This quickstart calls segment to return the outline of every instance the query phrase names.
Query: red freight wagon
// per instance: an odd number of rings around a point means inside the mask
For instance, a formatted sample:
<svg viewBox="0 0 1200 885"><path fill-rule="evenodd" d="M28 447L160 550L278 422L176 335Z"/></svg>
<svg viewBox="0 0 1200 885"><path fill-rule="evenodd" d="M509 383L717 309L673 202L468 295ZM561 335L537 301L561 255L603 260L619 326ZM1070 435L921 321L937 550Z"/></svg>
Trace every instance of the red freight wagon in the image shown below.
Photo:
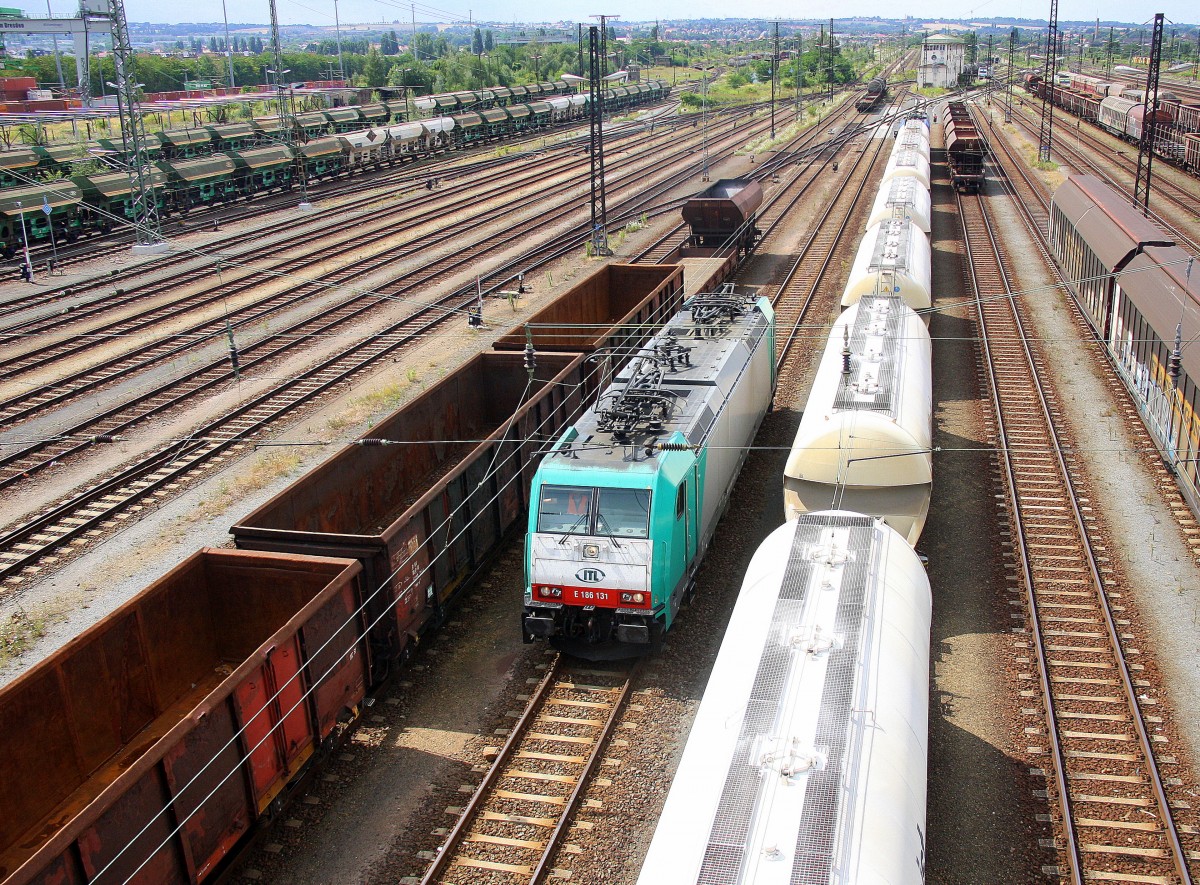
<svg viewBox="0 0 1200 885"><path fill-rule="evenodd" d="M338 719L363 698L369 664L357 563L353 561L204 548L54 654L0 690L0 878L4 885L80 885L96 880L156 885L200 882L210 875L259 818L280 808L287 787L330 736Z"/></svg>

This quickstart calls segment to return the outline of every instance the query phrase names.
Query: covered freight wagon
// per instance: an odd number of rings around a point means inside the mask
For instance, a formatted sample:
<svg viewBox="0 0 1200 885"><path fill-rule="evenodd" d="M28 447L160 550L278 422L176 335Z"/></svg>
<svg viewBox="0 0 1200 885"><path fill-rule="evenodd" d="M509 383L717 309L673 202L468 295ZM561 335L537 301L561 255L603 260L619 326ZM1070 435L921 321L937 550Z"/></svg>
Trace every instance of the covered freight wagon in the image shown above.
<svg viewBox="0 0 1200 885"><path fill-rule="evenodd" d="M687 201L682 208L682 217L691 227L691 245L712 248L728 247L746 249L752 246L759 233L755 226L756 214L763 201L763 192L760 184L754 179L720 179Z"/></svg>
<svg viewBox="0 0 1200 885"><path fill-rule="evenodd" d="M524 369L523 354L483 352L373 427L366 441L353 442L240 521L231 530L238 547L358 559L363 565L369 600L366 607L380 670L393 658L407 654L423 630L440 622L457 590L494 553L506 531L520 520L541 448L581 411L596 369L579 354L538 353L532 376Z"/></svg>
<svg viewBox="0 0 1200 885"><path fill-rule="evenodd" d="M4 884L118 882L153 885L200 882L208 877L259 818L279 809L289 784L331 736L338 721L363 698L370 659L359 609L359 565L352 561L205 548L0 691L0 878Z"/></svg>

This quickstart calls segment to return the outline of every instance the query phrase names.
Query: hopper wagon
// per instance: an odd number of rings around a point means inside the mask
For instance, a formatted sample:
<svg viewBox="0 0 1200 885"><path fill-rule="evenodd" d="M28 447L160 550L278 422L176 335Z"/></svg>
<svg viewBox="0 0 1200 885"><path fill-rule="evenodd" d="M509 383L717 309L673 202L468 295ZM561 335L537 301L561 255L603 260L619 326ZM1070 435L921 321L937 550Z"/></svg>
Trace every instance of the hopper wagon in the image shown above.
<svg viewBox="0 0 1200 885"><path fill-rule="evenodd" d="M763 201L762 185L752 179L735 178L719 180L687 201L682 208L682 216L691 228L690 244L697 247L717 249L726 248L736 251L750 251L760 234L755 224L757 212Z"/></svg>

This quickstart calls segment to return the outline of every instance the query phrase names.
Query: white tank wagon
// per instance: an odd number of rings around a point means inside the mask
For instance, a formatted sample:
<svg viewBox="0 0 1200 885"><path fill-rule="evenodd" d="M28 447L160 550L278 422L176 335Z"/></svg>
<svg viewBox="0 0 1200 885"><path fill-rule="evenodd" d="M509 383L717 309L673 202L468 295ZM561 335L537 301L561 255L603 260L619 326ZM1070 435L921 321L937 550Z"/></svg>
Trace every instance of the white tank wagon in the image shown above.
<svg viewBox="0 0 1200 885"><path fill-rule="evenodd" d="M929 191L912 177L897 177L885 183L880 187L865 227L869 229L880 222L896 218L908 219L926 234L931 232L931 197Z"/></svg>
<svg viewBox="0 0 1200 885"><path fill-rule="evenodd" d="M923 122L919 120L909 120L897 130L896 139L891 151L893 155L906 150L913 150L923 155L927 161L931 158L929 133Z"/></svg>
<svg viewBox="0 0 1200 885"><path fill-rule="evenodd" d="M637 885L840 883L922 884L926 801L930 585L917 555L900 536L878 520L846 511L806 515L784 524L766 538L753 556Z"/></svg>
<svg viewBox="0 0 1200 885"><path fill-rule="evenodd" d="M929 511L932 477L932 414L931 341L923 321L897 297L867 297L841 315L830 333L784 472L784 504L786 518L833 507L855 511L882 518L912 545L919 539Z"/></svg>
<svg viewBox="0 0 1200 885"><path fill-rule="evenodd" d="M917 180L927 189L931 187L930 166L929 160L918 151L908 149L893 153L886 164L881 183L886 183L897 177L912 177Z"/></svg>
<svg viewBox="0 0 1200 885"><path fill-rule="evenodd" d="M888 219L869 228L861 241L844 290L841 302L843 308L849 307L868 295L898 295L914 310L927 310L932 304L931 281L931 250L929 237L912 222L904 219Z"/></svg>

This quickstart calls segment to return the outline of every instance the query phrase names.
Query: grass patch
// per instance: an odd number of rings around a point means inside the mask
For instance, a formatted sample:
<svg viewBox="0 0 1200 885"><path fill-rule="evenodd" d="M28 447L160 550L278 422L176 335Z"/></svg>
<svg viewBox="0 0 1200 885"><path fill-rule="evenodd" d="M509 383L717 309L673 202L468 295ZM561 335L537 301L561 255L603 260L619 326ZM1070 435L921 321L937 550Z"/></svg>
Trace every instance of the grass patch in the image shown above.
<svg viewBox="0 0 1200 885"><path fill-rule="evenodd" d="M297 470L301 462L301 456L298 452L289 450L272 450L259 456L249 467L245 474L231 481L221 482L218 486L216 492L195 511L196 515L202 518L210 518L218 516L223 513L233 504L254 492L261 490L280 477L291 475Z"/></svg>
<svg viewBox="0 0 1200 885"><path fill-rule="evenodd" d="M346 407L337 415L326 420L326 427L332 431L338 431L348 426L356 424L380 411L394 409L404 398L405 392L411 384L417 382L419 374L415 368L407 369L406 380L394 382L379 389L351 399Z"/></svg>
<svg viewBox="0 0 1200 885"><path fill-rule="evenodd" d="M45 636L49 626L64 619L63 612L58 610L47 610L35 613L31 613L23 609L18 609L0 623L0 666L7 665L27 652L40 639Z"/></svg>

